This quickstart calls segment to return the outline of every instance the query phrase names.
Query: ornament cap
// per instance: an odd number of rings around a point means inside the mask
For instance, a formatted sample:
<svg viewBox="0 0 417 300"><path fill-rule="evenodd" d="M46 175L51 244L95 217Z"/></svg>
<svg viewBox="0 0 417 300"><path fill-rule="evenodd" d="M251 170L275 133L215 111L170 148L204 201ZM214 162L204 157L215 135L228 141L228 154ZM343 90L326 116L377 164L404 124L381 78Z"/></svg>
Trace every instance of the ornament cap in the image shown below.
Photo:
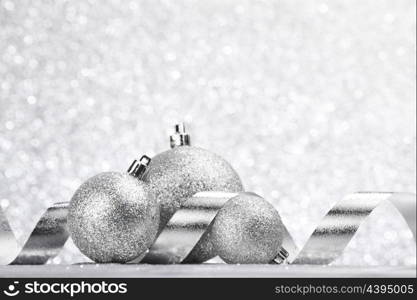
<svg viewBox="0 0 417 300"><path fill-rule="evenodd" d="M180 146L190 146L190 135L186 132L184 123L180 123L175 125L175 130L174 134L170 136L170 144L171 148L174 148Z"/></svg>
<svg viewBox="0 0 417 300"><path fill-rule="evenodd" d="M132 176L137 177L135 178L141 179L143 176L151 160L148 156L144 155L138 160L134 160L132 164L130 166L127 172Z"/></svg>
<svg viewBox="0 0 417 300"><path fill-rule="evenodd" d="M285 263L287 258L288 258L289 254L287 250L282 247L281 247L277 255L273 260L273 263L278 264L280 264Z"/></svg>

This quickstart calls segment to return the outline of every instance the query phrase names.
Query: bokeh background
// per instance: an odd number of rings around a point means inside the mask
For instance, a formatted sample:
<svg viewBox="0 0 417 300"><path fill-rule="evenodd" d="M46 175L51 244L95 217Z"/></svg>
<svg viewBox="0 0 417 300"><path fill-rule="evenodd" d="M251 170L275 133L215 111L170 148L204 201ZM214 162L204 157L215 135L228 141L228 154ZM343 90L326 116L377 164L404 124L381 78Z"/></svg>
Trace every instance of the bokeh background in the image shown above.
<svg viewBox="0 0 417 300"><path fill-rule="evenodd" d="M103 171L124 171L133 159L143 154L153 155L169 147L168 135L174 123L184 121L188 123L194 144L214 151L228 160L240 174L247 190L261 194L277 207L299 246L303 244L332 205L346 195L359 190L416 192L416 4L415 0L247 1L220 0L110 1L87 0L73 1L22 1L0 0L0 204L22 244L46 208L56 201L68 201L77 187L90 176ZM372 217L368 225L362 227L344 254L335 264L352 265L415 265L416 246L404 222L389 207L382 207ZM71 263L86 260L70 241L53 263Z"/></svg>

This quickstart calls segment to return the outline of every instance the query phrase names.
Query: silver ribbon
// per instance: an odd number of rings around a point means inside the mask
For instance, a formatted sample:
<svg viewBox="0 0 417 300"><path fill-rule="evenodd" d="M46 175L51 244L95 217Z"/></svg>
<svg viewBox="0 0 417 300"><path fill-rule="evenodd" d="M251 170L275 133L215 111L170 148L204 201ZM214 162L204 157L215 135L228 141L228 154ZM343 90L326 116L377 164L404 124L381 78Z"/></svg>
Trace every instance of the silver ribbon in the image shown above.
<svg viewBox="0 0 417 300"><path fill-rule="evenodd" d="M56 256L62 249L69 236L67 228L67 224L68 202L56 203L46 211L36 225L34 229L23 247L20 247L12 230L2 210L0 210L0 265L15 264L19 265L32 264L44 264L50 259Z"/></svg>
<svg viewBox="0 0 417 300"><path fill-rule="evenodd" d="M327 213L300 252L298 250L288 230L284 227L284 237L283 246L289 253L288 262L294 264L329 264L341 255L361 225L374 210L385 202L392 204L399 212L408 224L415 238L416 234L416 195L403 193L386 193L368 192L352 194L340 201ZM205 234L209 232L211 224L219 209L230 199L236 195L235 193L203 192L193 196L175 213L155 242L142 262L167 263L185 263L195 247ZM0 209L0 265L11 264L43 264L58 254L68 238L68 232L66 226L66 218L68 210L68 202L56 204L47 210L38 223L27 241L21 250L4 214Z"/></svg>
<svg viewBox="0 0 417 300"><path fill-rule="evenodd" d="M192 197L174 214L149 250L149 254L141 261L147 263L167 264L192 263L201 259L195 259L194 250L201 240L203 240L204 235L209 233L211 224L218 212L228 200L238 195L238 193L216 192L201 192L196 194ZM284 226L283 231L284 235L283 246L289 253L289 259L297 249L293 240L286 227Z"/></svg>
<svg viewBox="0 0 417 300"><path fill-rule="evenodd" d="M374 210L374 209L388 201L404 218L412 232L415 240L416 234L416 195L412 194L398 193L384 193L364 192L350 195L337 203L326 215L322 220L300 252L292 263L297 264L329 264L341 255L361 225Z"/></svg>

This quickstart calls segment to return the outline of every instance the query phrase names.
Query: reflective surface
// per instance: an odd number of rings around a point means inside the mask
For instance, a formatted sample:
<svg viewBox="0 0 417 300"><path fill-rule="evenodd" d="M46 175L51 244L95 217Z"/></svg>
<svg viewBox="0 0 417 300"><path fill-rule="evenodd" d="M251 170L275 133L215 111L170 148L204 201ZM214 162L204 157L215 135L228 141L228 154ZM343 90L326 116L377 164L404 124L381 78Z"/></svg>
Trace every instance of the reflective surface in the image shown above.
<svg viewBox="0 0 417 300"><path fill-rule="evenodd" d="M325 266L276 265L228 265L224 264L220 265L216 264L190 265L139 265L94 264L84 264L80 265L57 265L35 266L0 266L0 277L45 277L49 278L54 277L68 278L75 277L94 277L98 278L133 277L146 278L165 277L172 278L178 277L182 278L187 277L230 277L234 278L239 277L256 277L277 278L282 277L286 278L291 277L322 277L326 278L333 277L369 277L373 278L378 277L386 278L405 277L416 277L416 269L413 267L370 267Z"/></svg>

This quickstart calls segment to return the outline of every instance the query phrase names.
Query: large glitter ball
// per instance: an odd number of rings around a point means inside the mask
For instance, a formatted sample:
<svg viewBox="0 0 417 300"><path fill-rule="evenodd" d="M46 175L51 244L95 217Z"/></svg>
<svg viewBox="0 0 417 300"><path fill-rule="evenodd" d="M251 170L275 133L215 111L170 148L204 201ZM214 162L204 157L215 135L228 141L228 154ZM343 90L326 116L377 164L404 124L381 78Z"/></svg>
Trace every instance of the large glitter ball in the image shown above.
<svg viewBox="0 0 417 300"><path fill-rule="evenodd" d="M276 256L282 244L283 238L283 225L279 213L269 202L257 195L252 193L242 193L227 202L218 213L212 225L210 236L211 241L214 246L216 254L228 263L254 264L267 263L271 262Z"/></svg>
<svg viewBox="0 0 417 300"><path fill-rule="evenodd" d="M92 177L82 184L71 199L68 218L69 231L74 242L81 252L94 261L106 263L111 262L122 263L130 261L144 253L153 242L157 232L159 221L159 207L148 187L145 183L126 173L106 172Z"/></svg>
<svg viewBox="0 0 417 300"><path fill-rule="evenodd" d="M200 148L188 146L180 146L159 154L153 158L144 176L143 180L149 183L160 204L161 218L160 227L162 228L167 223L170 218L186 199L198 192L207 191L239 192L243 190L243 185L238 175L231 165L218 155Z"/></svg>

